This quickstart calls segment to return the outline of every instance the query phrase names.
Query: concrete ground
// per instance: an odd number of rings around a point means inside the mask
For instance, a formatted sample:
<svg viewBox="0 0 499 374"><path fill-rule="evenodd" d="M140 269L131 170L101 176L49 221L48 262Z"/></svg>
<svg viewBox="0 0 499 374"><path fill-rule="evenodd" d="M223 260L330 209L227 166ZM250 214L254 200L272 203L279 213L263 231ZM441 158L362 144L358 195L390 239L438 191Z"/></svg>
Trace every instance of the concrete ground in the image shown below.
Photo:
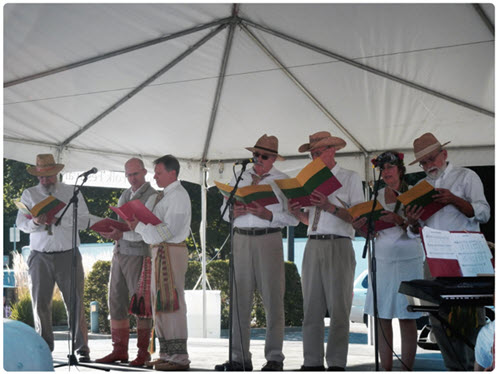
<svg viewBox="0 0 499 374"><path fill-rule="evenodd" d="M218 339L188 338L188 349L191 361L191 371L212 371L215 365L225 362L228 358L228 339L224 338ZM375 371L374 347L368 343L368 328L363 324L351 323L351 335L346 371ZM413 371L446 371L441 355L438 351L432 351L424 350L418 347L415 364ZM302 364L302 342L298 340L284 340L284 354L286 358L284 362L284 370L291 371L299 369ZM104 356L110 352L112 346L110 336L102 334L89 334L89 344L91 351L91 356L93 360ZM54 365L68 362L67 356L70 351L70 345L67 341L67 332L57 332L54 353L53 351ZM251 343L252 359L254 370L258 371L265 363L264 354L264 340L252 338ZM137 351L136 344L136 338L132 335L130 341L129 355L130 359L134 359ZM97 367L104 367L113 371L131 370L125 365L93 365ZM395 352L400 355L400 339L398 338L397 323L394 322ZM394 371L401 370L402 366L394 356ZM87 371L95 369L82 366L77 366L76 370ZM67 366L54 369L58 371L68 371ZM135 371L145 371L145 368L140 368ZM69 369L74 370L75 366Z"/></svg>

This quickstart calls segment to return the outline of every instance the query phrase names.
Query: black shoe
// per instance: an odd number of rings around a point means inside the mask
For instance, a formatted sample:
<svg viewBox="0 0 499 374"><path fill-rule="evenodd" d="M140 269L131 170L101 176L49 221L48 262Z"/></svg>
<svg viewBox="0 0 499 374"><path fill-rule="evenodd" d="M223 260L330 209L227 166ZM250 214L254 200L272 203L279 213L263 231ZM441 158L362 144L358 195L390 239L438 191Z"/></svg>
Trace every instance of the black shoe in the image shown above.
<svg viewBox="0 0 499 374"><path fill-rule="evenodd" d="M90 355L89 357L89 352L77 352L78 358L78 362L83 363L87 363L91 362Z"/></svg>
<svg viewBox="0 0 499 374"><path fill-rule="evenodd" d="M336 366L329 366L327 370L328 371L345 371L345 368Z"/></svg>
<svg viewBox="0 0 499 374"><path fill-rule="evenodd" d="M214 368L215 371L252 371L253 367L251 363L247 362L243 368L243 364L238 362L232 361L233 362L226 361L225 363L217 365Z"/></svg>
<svg viewBox="0 0 499 374"><path fill-rule="evenodd" d="M261 371L283 371L283 362L272 361L268 361L262 368Z"/></svg>
<svg viewBox="0 0 499 374"><path fill-rule="evenodd" d="M300 369L297 370L300 371L326 371L325 367L323 365L319 366L308 366L302 365Z"/></svg>

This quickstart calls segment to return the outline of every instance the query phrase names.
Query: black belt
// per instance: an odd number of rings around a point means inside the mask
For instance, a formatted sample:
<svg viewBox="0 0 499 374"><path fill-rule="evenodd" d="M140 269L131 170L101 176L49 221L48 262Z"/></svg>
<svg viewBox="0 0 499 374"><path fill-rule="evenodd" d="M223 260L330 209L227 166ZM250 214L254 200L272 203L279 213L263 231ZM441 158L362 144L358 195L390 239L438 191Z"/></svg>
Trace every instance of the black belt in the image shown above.
<svg viewBox="0 0 499 374"><path fill-rule="evenodd" d="M254 236L258 236L268 234L279 232L281 231L281 228L274 228L254 229L248 229L248 230L235 227L234 232L244 235Z"/></svg>
<svg viewBox="0 0 499 374"><path fill-rule="evenodd" d="M322 240L341 239L350 239L349 237L345 236L338 235L332 234L319 234L317 235L309 235L308 237L309 239Z"/></svg>
<svg viewBox="0 0 499 374"><path fill-rule="evenodd" d="M40 253L46 254L48 255L61 254L65 253L70 252L73 250L71 249L68 250L58 251L45 252L37 251Z"/></svg>

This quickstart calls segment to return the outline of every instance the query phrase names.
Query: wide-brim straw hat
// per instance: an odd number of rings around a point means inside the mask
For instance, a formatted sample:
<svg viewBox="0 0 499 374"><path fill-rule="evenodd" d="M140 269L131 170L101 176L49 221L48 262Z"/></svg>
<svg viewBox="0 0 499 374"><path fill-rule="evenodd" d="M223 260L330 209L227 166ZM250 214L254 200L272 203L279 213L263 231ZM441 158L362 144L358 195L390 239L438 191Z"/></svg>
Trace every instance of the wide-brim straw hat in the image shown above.
<svg viewBox="0 0 499 374"><path fill-rule="evenodd" d="M56 175L64 168L64 164L55 163L54 156L51 154L40 154L36 156L36 165L28 168L27 171L30 174L36 176L51 176Z"/></svg>
<svg viewBox="0 0 499 374"><path fill-rule="evenodd" d="M312 151L312 150L326 146L334 146L338 151L346 146L346 142L341 138L333 136L327 131L322 131L313 134L309 136L309 143L304 144L299 147L298 151L302 153Z"/></svg>
<svg viewBox="0 0 499 374"><path fill-rule="evenodd" d="M435 136L431 133L426 133L413 141L413 147L414 155L416 159L408 165L412 165L419 162L435 150L443 148L443 147L451 142L449 141L443 144L440 143Z"/></svg>
<svg viewBox="0 0 499 374"><path fill-rule="evenodd" d="M263 154L271 155L276 156L276 159L281 161L286 160L282 156L278 154L278 141L277 137L273 136L268 136L265 134L259 138L254 147L246 147L246 149L252 152L257 152Z"/></svg>

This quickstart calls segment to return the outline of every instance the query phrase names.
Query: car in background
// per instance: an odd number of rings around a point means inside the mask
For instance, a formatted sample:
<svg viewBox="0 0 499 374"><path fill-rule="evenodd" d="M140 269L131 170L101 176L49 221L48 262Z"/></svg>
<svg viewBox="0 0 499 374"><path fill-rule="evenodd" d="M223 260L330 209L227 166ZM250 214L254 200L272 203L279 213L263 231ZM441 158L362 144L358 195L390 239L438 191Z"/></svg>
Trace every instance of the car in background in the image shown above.
<svg viewBox="0 0 499 374"><path fill-rule="evenodd" d="M354 283L352 305L350 316L350 321L358 323L363 323L367 324L367 316L364 312L364 308L368 287L368 270L366 269L355 279Z"/></svg>

